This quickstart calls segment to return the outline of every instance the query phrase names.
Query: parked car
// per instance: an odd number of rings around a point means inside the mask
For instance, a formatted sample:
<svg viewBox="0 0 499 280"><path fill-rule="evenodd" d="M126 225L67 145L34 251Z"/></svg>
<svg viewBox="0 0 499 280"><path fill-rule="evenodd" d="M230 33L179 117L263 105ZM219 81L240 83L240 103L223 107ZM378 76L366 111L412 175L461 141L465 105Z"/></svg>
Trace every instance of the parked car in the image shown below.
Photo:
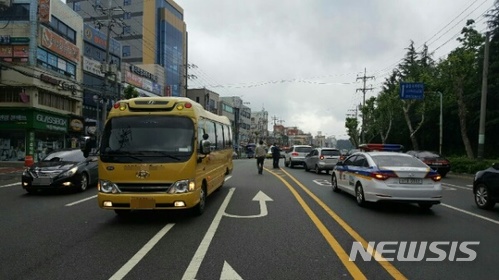
<svg viewBox="0 0 499 280"><path fill-rule="evenodd" d="M22 187L29 193L33 193L40 190L59 189L72 189L80 191L85 191L91 185L96 185L98 180L98 171L97 156L91 155L86 159L81 149L66 149L50 153L41 160L25 170L22 175Z"/></svg>
<svg viewBox="0 0 499 280"><path fill-rule="evenodd" d="M304 160L306 155L312 151L312 146L308 145L294 145L286 152L285 157L285 166L288 167L292 168L297 165L304 165Z"/></svg>
<svg viewBox="0 0 499 280"><path fill-rule="evenodd" d="M499 203L499 163L494 163L492 166L484 170L479 171L475 174L473 182L473 190L475 202L478 207L482 209L492 209L497 201Z"/></svg>
<svg viewBox="0 0 499 280"><path fill-rule="evenodd" d="M338 149L332 148L315 148L307 155L304 160L305 162L304 167L305 171L314 170L318 175L324 170L328 175L330 170L332 170L338 161L340 157L341 153Z"/></svg>
<svg viewBox="0 0 499 280"><path fill-rule="evenodd" d="M421 160L433 169L437 171L442 177L445 177L448 172L450 171L451 167L450 162L444 157L434 152L421 150L411 150L406 152L406 153L414 156Z"/></svg>
<svg viewBox="0 0 499 280"><path fill-rule="evenodd" d="M411 203L417 203L422 209L429 209L435 204L439 204L442 198L441 175L420 160L408 154L397 152L375 151L371 152L359 152L352 155L347 158L342 162L338 162L335 167L331 179L333 192L344 191L355 196L358 205L363 206L368 202L389 201Z"/></svg>

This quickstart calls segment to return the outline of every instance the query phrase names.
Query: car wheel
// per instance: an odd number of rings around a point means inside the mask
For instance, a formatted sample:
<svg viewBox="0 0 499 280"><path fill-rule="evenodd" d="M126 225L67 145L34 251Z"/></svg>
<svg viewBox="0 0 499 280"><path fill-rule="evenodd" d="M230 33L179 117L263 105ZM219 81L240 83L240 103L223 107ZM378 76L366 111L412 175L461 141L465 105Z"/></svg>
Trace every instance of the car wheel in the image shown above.
<svg viewBox="0 0 499 280"><path fill-rule="evenodd" d="M355 191L356 201L359 206L363 207L367 204L366 203L365 199L362 185L359 183L358 183L355 188Z"/></svg>
<svg viewBox="0 0 499 280"><path fill-rule="evenodd" d="M316 174L320 174L321 172L321 171L317 165L315 167L315 172Z"/></svg>
<svg viewBox="0 0 499 280"><path fill-rule="evenodd" d="M206 198L207 197L206 190L206 185L203 184L200 191L200 199L199 203L195 206L194 210L194 214L197 216L199 216L203 214L205 210Z"/></svg>
<svg viewBox="0 0 499 280"><path fill-rule="evenodd" d="M420 203L418 203L418 205L421 209L425 210L429 210L433 205L432 203L422 202Z"/></svg>
<svg viewBox="0 0 499 280"><path fill-rule="evenodd" d="M476 205L481 209L491 209L495 206L495 202L490 199L488 190L487 186L483 184L479 184L474 190L474 196Z"/></svg>
<svg viewBox="0 0 499 280"><path fill-rule="evenodd" d="M132 210L124 209L115 209L114 211L116 215L123 217L130 215L131 211Z"/></svg>
<svg viewBox="0 0 499 280"><path fill-rule="evenodd" d="M340 192L340 189L338 188L337 179L334 173L333 173L331 181L332 183L332 188L333 192Z"/></svg>
<svg viewBox="0 0 499 280"><path fill-rule="evenodd" d="M290 161L289 167L292 168L294 168L294 165L292 161Z"/></svg>
<svg viewBox="0 0 499 280"><path fill-rule="evenodd" d="M285 167L288 167L289 166L289 162L285 160Z"/></svg>
<svg viewBox="0 0 499 280"><path fill-rule="evenodd" d="M304 169L306 172L310 170L309 169L306 163L304 163Z"/></svg>
<svg viewBox="0 0 499 280"><path fill-rule="evenodd" d="M78 191L82 192L86 190L88 186L88 177L87 173L82 173L81 176L80 183L80 187L79 185Z"/></svg>

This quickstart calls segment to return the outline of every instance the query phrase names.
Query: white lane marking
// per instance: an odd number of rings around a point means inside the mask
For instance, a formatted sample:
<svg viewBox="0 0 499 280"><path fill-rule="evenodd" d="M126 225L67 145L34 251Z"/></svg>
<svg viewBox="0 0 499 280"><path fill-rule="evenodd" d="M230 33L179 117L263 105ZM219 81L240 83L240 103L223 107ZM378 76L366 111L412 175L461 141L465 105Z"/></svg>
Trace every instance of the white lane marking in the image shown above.
<svg viewBox="0 0 499 280"><path fill-rule="evenodd" d="M452 184L442 183L443 186L451 187L453 188L457 188L465 190L472 190L472 185L471 187L454 185Z"/></svg>
<svg viewBox="0 0 499 280"><path fill-rule="evenodd" d="M96 195L83 199L70 203L66 204L65 206L69 207L80 203L84 202L88 200L93 199L97 197L97 195Z"/></svg>
<svg viewBox="0 0 499 280"><path fill-rule="evenodd" d="M14 183L0 186L0 188L4 188L11 187L19 185L21 185L21 182L17 182L19 183Z"/></svg>
<svg viewBox="0 0 499 280"><path fill-rule="evenodd" d="M108 279L112 280L116 280L123 279L145 256L159 241L175 224L168 224L161 229L158 233L143 246L131 259L112 276Z"/></svg>
<svg viewBox="0 0 499 280"><path fill-rule="evenodd" d="M231 187L228 194L224 200L212 222L199 246L188 267L183 275L182 280L190 280L195 279L200 267L203 260L206 254L210 244L214 236L226 209L235 189Z"/></svg>
<svg viewBox="0 0 499 280"><path fill-rule="evenodd" d="M441 204L441 205L449 208L466 214L482 219L499 225L499 221L483 216L467 211L447 204Z"/></svg>

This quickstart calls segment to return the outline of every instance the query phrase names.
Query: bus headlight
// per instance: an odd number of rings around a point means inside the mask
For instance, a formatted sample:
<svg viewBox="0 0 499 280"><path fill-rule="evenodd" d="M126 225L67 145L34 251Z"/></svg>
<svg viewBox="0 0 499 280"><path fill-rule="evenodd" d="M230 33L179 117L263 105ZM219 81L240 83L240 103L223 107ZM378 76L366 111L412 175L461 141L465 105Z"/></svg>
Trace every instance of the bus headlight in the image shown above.
<svg viewBox="0 0 499 280"><path fill-rule="evenodd" d="M99 180L98 189L100 192L107 193L119 193L120 191L117 186L117 185L109 181L103 180Z"/></svg>
<svg viewBox="0 0 499 280"><path fill-rule="evenodd" d="M176 182L168 189L167 193L171 194L180 193L185 193L191 191L192 191L195 189L195 185L194 181L188 180L181 180Z"/></svg>

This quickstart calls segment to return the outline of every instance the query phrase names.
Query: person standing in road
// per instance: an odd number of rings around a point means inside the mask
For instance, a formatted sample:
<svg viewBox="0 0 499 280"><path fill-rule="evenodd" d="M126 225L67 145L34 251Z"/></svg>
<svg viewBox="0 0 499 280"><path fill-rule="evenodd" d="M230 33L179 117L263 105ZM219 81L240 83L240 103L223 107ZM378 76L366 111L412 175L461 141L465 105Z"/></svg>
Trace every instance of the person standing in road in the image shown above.
<svg viewBox="0 0 499 280"><path fill-rule="evenodd" d="M274 169L279 168L280 152L281 151L279 147L278 147L276 143L274 143L271 151L273 160L273 167Z"/></svg>
<svg viewBox="0 0 499 280"><path fill-rule="evenodd" d="M263 166L266 154L266 150L264 145L263 144L263 140L260 140L258 145L255 150L255 155L257 162L258 174L262 174L263 172Z"/></svg>

